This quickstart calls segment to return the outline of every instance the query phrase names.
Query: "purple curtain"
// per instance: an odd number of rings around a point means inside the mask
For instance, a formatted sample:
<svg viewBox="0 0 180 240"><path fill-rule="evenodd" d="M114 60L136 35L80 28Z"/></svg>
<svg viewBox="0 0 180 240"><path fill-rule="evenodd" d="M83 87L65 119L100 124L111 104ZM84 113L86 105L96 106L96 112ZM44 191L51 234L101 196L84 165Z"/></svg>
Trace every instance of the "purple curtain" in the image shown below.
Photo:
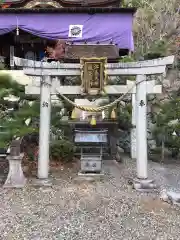
<svg viewBox="0 0 180 240"><path fill-rule="evenodd" d="M92 15L84 13L79 14L77 13L70 14L60 13L56 14L44 13L27 13L18 14L0 13L0 35L2 35L16 29L17 25L21 29L32 34L43 38L50 39L65 39L69 41L73 41L75 43L84 43L85 41L88 43L92 43L109 44L111 40L120 47L118 48L125 49L134 50L134 47L132 31L133 14L129 13L118 13L94 14ZM82 38L68 38L69 29L69 25L83 25Z"/></svg>

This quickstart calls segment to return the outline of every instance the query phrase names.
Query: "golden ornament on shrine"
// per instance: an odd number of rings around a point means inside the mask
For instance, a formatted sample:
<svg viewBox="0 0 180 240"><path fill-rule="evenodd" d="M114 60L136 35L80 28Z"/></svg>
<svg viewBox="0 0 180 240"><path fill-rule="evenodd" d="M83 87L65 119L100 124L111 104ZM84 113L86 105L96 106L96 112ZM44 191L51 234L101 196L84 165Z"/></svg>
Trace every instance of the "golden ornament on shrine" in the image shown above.
<svg viewBox="0 0 180 240"><path fill-rule="evenodd" d="M111 113L111 119L116 119L116 113L114 108Z"/></svg>
<svg viewBox="0 0 180 240"><path fill-rule="evenodd" d="M94 126L96 125L96 120L95 116L92 116L90 123L93 127Z"/></svg>
<svg viewBox="0 0 180 240"><path fill-rule="evenodd" d="M74 108L71 114L71 118L74 119L76 118L76 113Z"/></svg>
<svg viewBox="0 0 180 240"><path fill-rule="evenodd" d="M82 91L83 93L92 95L96 95L102 92L104 92L104 87L106 84L106 80L107 76L106 71L107 58L106 57L104 58L82 58L80 59L81 69L81 76L82 86L81 84Z"/></svg>

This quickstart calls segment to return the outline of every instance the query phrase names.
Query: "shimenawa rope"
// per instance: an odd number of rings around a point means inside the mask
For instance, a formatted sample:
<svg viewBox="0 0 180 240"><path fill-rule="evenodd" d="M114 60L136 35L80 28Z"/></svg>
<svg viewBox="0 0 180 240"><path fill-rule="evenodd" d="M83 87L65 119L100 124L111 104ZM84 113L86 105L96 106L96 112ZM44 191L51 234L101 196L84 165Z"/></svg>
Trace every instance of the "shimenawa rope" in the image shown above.
<svg viewBox="0 0 180 240"><path fill-rule="evenodd" d="M65 94L60 93L57 89L55 90L57 95L61 96L63 99L72 105L76 108L83 111L90 112L100 112L114 106L115 105L122 100L123 100L124 97L126 97L126 95L130 93L136 85L141 83L142 82L146 80L143 80L137 83L135 82L129 90L121 96L115 100L111 103L108 104L100 107L87 107L79 105L75 103L64 95ZM44 82L44 81L41 83L46 84L48 84ZM49 84L48 85L52 86L53 85Z"/></svg>

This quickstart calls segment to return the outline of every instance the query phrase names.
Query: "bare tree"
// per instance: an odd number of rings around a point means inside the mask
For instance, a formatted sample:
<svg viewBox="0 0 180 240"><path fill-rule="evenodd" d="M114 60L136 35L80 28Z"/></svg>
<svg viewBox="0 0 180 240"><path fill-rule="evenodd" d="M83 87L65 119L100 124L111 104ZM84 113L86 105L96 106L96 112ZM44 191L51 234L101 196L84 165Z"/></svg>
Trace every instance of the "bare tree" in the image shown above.
<svg viewBox="0 0 180 240"><path fill-rule="evenodd" d="M125 6L134 7L138 7L137 12L134 19L134 34L136 47L136 51L138 55L143 55L150 51L154 49L155 45L163 41L166 46L165 50L169 50L173 52L175 51L176 44L175 43L179 31L180 25L180 0L132 0L128 1L125 0ZM170 53L165 52L165 55Z"/></svg>

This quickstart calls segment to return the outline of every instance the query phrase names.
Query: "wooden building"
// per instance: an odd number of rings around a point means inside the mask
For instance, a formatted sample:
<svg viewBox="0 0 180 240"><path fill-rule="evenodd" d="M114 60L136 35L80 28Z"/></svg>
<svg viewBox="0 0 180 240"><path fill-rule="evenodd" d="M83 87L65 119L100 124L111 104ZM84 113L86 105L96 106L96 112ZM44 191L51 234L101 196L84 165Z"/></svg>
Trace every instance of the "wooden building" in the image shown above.
<svg viewBox="0 0 180 240"><path fill-rule="evenodd" d="M111 7L115 8L116 7L120 7L120 1L118 0L4 0L3 2L2 0L1 7L4 8L48 8L52 8L52 7L56 8L60 8L64 7L69 8L86 7L97 7L104 8Z"/></svg>
<svg viewBox="0 0 180 240"><path fill-rule="evenodd" d="M130 13L134 14L135 9L129 9L119 8L119 0L84 0L80 1L74 0L42 0L44 1L36 0L4 0L0 5L0 18L1 14L14 13L16 14L23 13L27 14L32 13L65 13L82 12L80 13L88 12L89 14L93 14L97 12L110 12L114 11L123 14ZM54 41L49 41L49 39L41 37L32 34L22 30L22 28L18 28L18 21L17 23L17 27L11 31L0 33L0 56L4 56L6 65L9 66L14 67L13 58L14 55L24 58L35 60L39 60L43 59L46 47ZM119 57L126 55L133 49L125 48L119 48L115 42L111 41L104 44L97 41L93 43L87 41L79 43L73 44L74 43L69 44L66 50L65 58L67 62L79 62L80 57L107 57L109 62L113 62L118 61Z"/></svg>

